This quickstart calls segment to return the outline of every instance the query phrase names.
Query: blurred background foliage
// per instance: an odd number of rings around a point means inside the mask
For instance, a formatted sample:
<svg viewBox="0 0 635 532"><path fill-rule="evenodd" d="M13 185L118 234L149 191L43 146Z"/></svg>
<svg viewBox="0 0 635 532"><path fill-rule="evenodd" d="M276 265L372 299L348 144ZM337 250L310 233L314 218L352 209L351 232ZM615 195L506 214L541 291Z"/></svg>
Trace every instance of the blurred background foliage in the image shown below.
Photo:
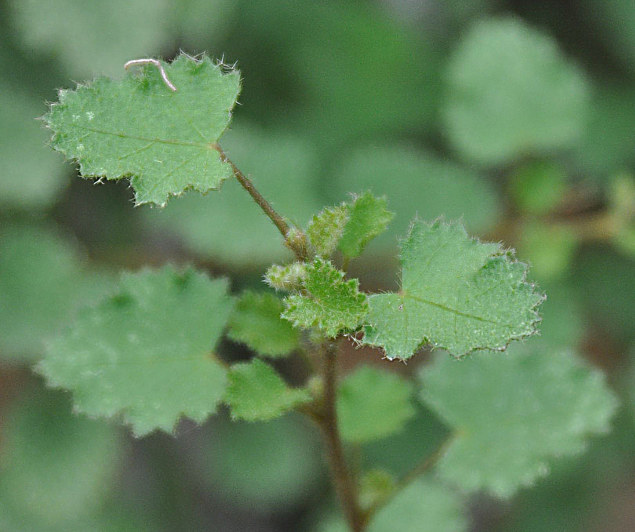
<svg viewBox="0 0 635 532"><path fill-rule="evenodd" d="M37 120L60 88L103 74L120 78L126 60L147 56L173 57L181 48L192 55L204 51L240 68L245 82L232 129L222 140L223 147L283 214L303 226L317 209L366 190L385 195L397 215L388 231L352 269L367 290L389 289L396 285L396 244L412 216L461 218L472 233L516 247L549 299L544 303L542 336L529 342L532 349L572 349L605 371L623 405L610 435L594 441L585 456L557 463L550 476L506 502L478 496L467 501L471 531L630 531L635 529L635 202L635 3L631 0L562 2L515 0L341 0L115 0L89 3L79 0L0 0L0 347L0 529L7 531L162 530L282 531L326 529L334 505L317 436L305 421L292 416L267 424L231 424L223 413L200 428L184 423L174 438L158 433L137 441L116 426L75 416L65 394L49 392L30 371L50 337L72 320L73 315L108 291L117 270L167 262L193 263L215 274L231 276L234 290L259 286L265 265L289 257L275 230L236 184L228 181L221 192L172 200L166 209L133 208L126 182L98 184L76 178L76 170L45 146L47 135ZM434 450L448 429L420 406L416 415L400 434L362 446L364 466L399 476ZM343 360L344 372L362 360L391 368L376 351L350 349ZM246 348L226 340L221 353L228 359L248 358ZM303 379L301 366L291 359L277 365L292 380ZM417 370L415 363L396 368L403 375Z"/></svg>

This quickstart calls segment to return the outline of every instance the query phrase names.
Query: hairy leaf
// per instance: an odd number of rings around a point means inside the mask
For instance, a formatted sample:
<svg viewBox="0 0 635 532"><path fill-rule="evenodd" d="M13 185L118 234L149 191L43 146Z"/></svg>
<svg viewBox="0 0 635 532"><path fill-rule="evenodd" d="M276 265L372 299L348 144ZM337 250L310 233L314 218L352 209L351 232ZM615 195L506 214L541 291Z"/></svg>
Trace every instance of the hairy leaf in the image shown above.
<svg viewBox="0 0 635 532"><path fill-rule="evenodd" d="M35 226L8 226L0 234L0 356L5 359L32 361L38 359L44 351L44 342L70 321L81 306L96 301L105 294L113 283L110 275L102 274L89 270L73 243L52 229Z"/></svg>
<svg viewBox="0 0 635 532"><path fill-rule="evenodd" d="M475 24L459 45L451 59L448 71L448 95L443 114L448 136L458 150L465 156L486 164L501 164L528 153L541 153L573 146L584 131L590 91L586 80L579 69L562 55L554 40L515 19L488 19Z"/></svg>
<svg viewBox="0 0 635 532"><path fill-rule="evenodd" d="M358 291L358 279L345 280L343 272L335 268L331 263L320 258L316 258L306 269L306 277L303 282L306 293L296 293L291 295L284 300L286 309L282 317L292 322L294 326L306 328L317 327L329 337L335 337L341 330L353 330L358 327L368 311L368 303L366 295Z"/></svg>
<svg viewBox="0 0 635 532"><path fill-rule="evenodd" d="M538 320L536 306L544 299L525 280L527 266L515 261L510 251L504 251L499 244L479 242L469 237L460 224L437 222L430 224L415 220L401 250L402 274L402 289L396 293L380 294L369 297L370 310L367 319L368 325L364 340L367 344L383 347L389 359L411 357L423 343L446 349L455 356L462 356L476 349L504 349L509 342L535 333Z"/></svg>
<svg viewBox="0 0 635 532"><path fill-rule="evenodd" d="M378 198L367 192L358 197L348 206L349 218L344 228L343 234L338 247L346 257L353 258L359 256L369 241L384 232L387 226L392 219L394 214L387 210L387 200L383 198Z"/></svg>
<svg viewBox="0 0 635 532"><path fill-rule="evenodd" d="M481 353L459 363L442 355L421 372L421 398L455 431L456 437L437 467L441 476L467 491L484 490L502 497L512 496L519 487L530 485L538 478L547 474L551 463L557 457L578 454L584 450L587 435L608 432L609 421L617 406L616 399L608 389L600 372L587 367L572 353L541 351L536 352L511 352L507 355Z"/></svg>
<svg viewBox="0 0 635 532"><path fill-rule="evenodd" d="M404 424L416 413L410 401L413 390L412 384L395 374L368 366L364 366L348 376L340 383L337 398L337 412L342 438L347 441L355 443L363 443L388 436L402 429Z"/></svg>
<svg viewBox="0 0 635 532"><path fill-rule="evenodd" d="M313 217L307 228L306 232L311 244L318 255L328 258L334 252L343 233L349 218L349 213L346 203L339 206L326 208Z"/></svg>
<svg viewBox="0 0 635 532"><path fill-rule="evenodd" d="M252 361L233 365L228 374L228 384L225 399L230 406L233 419L242 419L248 421L267 421L280 416L297 406L311 400L311 396L305 389L293 389L287 386L285 382L271 366L259 359L253 359Z"/></svg>
<svg viewBox="0 0 635 532"><path fill-rule="evenodd" d="M155 271L146 270L122 276L118 293L94 308L85 310L78 318L73 326L51 342L38 368L51 385L72 390L77 410L92 416L109 417L121 415L138 437L157 429L170 432L182 415L200 422L214 412L224 393L226 380L225 369L216 361L211 353L221 334L231 311L232 301L227 294L227 283L223 280L211 280L205 275L190 269L178 274L171 266Z"/></svg>
<svg viewBox="0 0 635 532"><path fill-rule="evenodd" d="M239 299L230 318L228 335L232 340L244 343L259 354L274 357L281 357L289 354L298 347L299 339L299 332L287 321L280 318L284 308L282 301L275 294L246 291Z"/></svg>
<svg viewBox="0 0 635 532"><path fill-rule="evenodd" d="M129 177L138 204L150 202L164 206L171 195L179 195L189 188L204 192L219 188L222 182L232 174L231 166L222 161L215 147L219 138L227 126L240 88L240 77L236 71L225 73L207 57L197 60L182 54L170 65L162 63L168 77L177 90L169 90L155 65L143 66L141 76L130 72L120 82L100 77L87 86L79 85L75 91L61 90L58 102L44 118L53 132L52 146L70 159L78 160L82 175L114 180Z"/></svg>

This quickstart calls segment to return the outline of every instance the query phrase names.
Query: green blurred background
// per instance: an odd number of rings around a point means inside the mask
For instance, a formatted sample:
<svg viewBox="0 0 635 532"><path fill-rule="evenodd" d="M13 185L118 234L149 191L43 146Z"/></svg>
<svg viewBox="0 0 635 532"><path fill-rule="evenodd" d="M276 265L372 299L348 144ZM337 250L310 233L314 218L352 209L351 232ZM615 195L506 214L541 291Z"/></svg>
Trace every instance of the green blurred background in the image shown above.
<svg viewBox="0 0 635 532"><path fill-rule="evenodd" d="M462 219L471 233L515 247L521 259L532 263L532 277L548 295L539 345L543 349L572 348L604 371L623 404L609 436L594 440L584 456L559 462L549 476L507 502L478 496L467 501L473 531L635 531L635 3L631 0L387 0L381 1L233 0L0 0L0 421L0 531L181 531L188 530L263 531L328 530L319 523L335 509L319 440L309 424L293 415L268 424L230 424L224 412L201 427L184 422L173 437L158 433L137 441L118 426L74 416L67 395L47 390L29 369L41 356L47 340L72 321L74 314L109 291L118 270L166 263L190 263L232 279L233 290L259 286L266 265L289 258L275 230L234 181L225 184L221 193L173 199L166 209L134 208L127 182L98 184L77 178L76 169L46 147L47 134L38 121L57 90L100 75L123 76L123 62L139 57L207 53L241 69L243 90L232 127L220 144L282 214L303 226L316 210L368 189L386 196L397 215L389 230L352 269L366 290L392 289L397 281L396 244L412 217ZM433 449L446 433L442 425L423 409L400 435L368 445L364 453L366 465L401 474ZM345 371L363 359L386 365L375 350L349 350L343 364ZM251 353L227 340L219 348L226 359L246 359ZM277 365L291 379L302 379L301 366L292 359ZM416 363L398 370L411 373Z"/></svg>

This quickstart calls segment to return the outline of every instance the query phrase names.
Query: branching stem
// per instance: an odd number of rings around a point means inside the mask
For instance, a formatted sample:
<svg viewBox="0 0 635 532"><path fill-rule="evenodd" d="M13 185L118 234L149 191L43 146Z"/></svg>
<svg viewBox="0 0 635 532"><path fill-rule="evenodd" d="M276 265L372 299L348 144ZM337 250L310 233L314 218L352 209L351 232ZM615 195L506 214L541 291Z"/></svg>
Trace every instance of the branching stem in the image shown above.
<svg viewBox="0 0 635 532"><path fill-rule="evenodd" d="M218 144L214 144L213 147L220 155L222 161L230 165L236 178L244 189L249 193L252 198L275 225L283 236L285 243L294 253L299 260L304 261L307 259L307 253L306 246L301 243L301 239L296 239L290 238L292 231L290 227L281 215L276 212L270 204L255 187L251 180L232 162Z"/></svg>
<svg viewBox="0 0 635 532"><path fill-rule="evenodd" d="M323 352L324 394L323 415L319 421L326 443L331 471L336 491L343 508L348 524L353 532L362 532L365 527L364 515L360 507L356 482L346 459L340 434L338 428L336 406L336 387L337 373L336 369L337 355L337 346L332 342L328 342L325 346Z"/></svg>

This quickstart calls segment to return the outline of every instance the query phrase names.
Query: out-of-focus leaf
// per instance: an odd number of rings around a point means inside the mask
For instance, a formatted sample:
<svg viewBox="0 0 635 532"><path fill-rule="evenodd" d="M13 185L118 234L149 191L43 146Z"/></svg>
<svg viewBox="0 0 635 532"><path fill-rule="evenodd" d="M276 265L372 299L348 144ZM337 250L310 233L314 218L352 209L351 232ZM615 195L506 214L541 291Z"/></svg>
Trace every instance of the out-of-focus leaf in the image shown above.
<svg viewBox="0 0 635 532"><path fill-rule="evenodd" d="M112 0L108 2L95 2L88 5L81 0L59 0L52 2L45 0L9 0L10 16L25 49L35 50L43 56L57 58L62 62L72 77L85 78L99 74L116 75L122 72L123 64L130 59L155 55L162 51L170 26L170 0Z"/></svg>
<svg viewBox="0 0 635 532"><path fill-rule="evenodd" d="M205 51L211 43L214 43L227 32L229 24L233 21L239 3L232 0L172 0L172 14L170 18L173 22L181 43L189 50L199 51Z"/></svg>
<svg viewBox="0 0 635 532"><path fill-rule="evenodd" d="M245 268L252 268L289 257L291 253L284 247L282 237L276 228L235 179L229 179L218 193L211 193L205 197L191 193L170 203L164 210L146 210L148 224L161 230L175 232L190 250L200 255ZM232 160L254 183L257 188L282 216L301 227L322 204L317 192L316 181L318 165L314 151L308 143L287 133L258 131L254 129L240 128L229 132L223 138L222 144L225 151Z"/></svg>
<svg viewBox="0 0 635 532"><path fill-rule="evenodd" d="M529 153L548 153L558 149L573 147L584 131L589 97L589 90L586 79L575 65L563 56L554 40L516 19L491 19L477 22L468 34L460 42L451 59L448 69L448 89L443 115L447 135L457 150L466 157L490 165L502 164Z"/></svg>
<svg viewBox="0 0 635 532"><path fill-rule="evenodd" d="M90 271L83 262L83 258L71 242L50 228L26 226L10 226L0 231L0 355L3 359L29 361L36 360L42 355L45 341L70 321L81 306L92 303L107 292L113 283L110 276Z"/></svg>
<svg viewBox="0 0 635 532"><path fill-rule="evenodd" d="M574 231L564 226L550 225L539 222L524 224L518 247L519 254L531 264L532 276L542 281L556 279L566 273L572 262L578 243L578 238Z"/></svg>
<svg viewBox="0 0 635 532"><path fill-rule="evenodd" d="M272 293L246 291L240 297L230 318L228 335L232 340L244 343L259 354L271 357L282 357L288 355L299 346L299 331L292 326L289 322L281 318L284 307L282 300Z"/></svg>
<svg viewBox="0 0 635 532"><path fill-rule="evenodd" d="M521 487L533 484L537 478L547 475L551 464L558 457L580 454L585 448L587 436L608 432L610 420L617 407L617 401L606 385L602 373L586 366L569 351L541 351L520 353L512 351L507 355L480 353L458 363L443 354L421 372L421 397L456 433L455 439L437 466L440 476L467 491L485 490L500 497L510 497Z"/></svg>
<svg viewBox="0 0 635 532"><path fill-rule="evenodd" d="M468 236L461 224L437 222L429 224L416 219L401 249L402 274L401 291L392 293L370 295L364 343L384 348L387 358L409 359L425 344L445 349L458 358L477 349L490 349L503 350L510 341L522 339L535 333L538 316L536 308L544 298L526 279L527 266L515 260L511 251L506 251L498 244L481 242Z"/></svg>
<svg viewBox="0 0 635 532"><path fill-rule="evenodd" d="M118 293L96 306L81 313L73 325L49 343L46 355L37 368L53 386L72 390L76 409L92 416L107 417L122 416L138 437L157 429L170 432L181 417L185 415L200 423L214 412L225 391L226 371L211 353L220 337L231 311L232 301L227 294L227 283L223 280L211 280L205 275L190 269L178 274L171 266L155 271L146 270L122 276Z"/></svg>
<svg viewBox="0 0 635 532"><path fill-rule="evenodd" d="M53 133L51 145L68 158L78 161L82 175L113 180L128 178L134 190L137 204L152 203L163 206L171 196L177 196L190 189L203 193L219 188L224 180L234 174L230 165L222 160L216 144L231 120L231 114L240 90L240 77L237 71L225 72L205 56L198 60L181 53L171 64L161 64L176 90L169 88L155 65L143 65L141 77L128 73L121 82L102 77L85 86L79 85L75 91L63 90L59 92L59 102L53 105L44 119Z"/></svg>
<svg viewBox="0 0 635 532"><path fill-rule="evenodd" d="M306 389L291 389L271 366L259 359L255 358L249 362L236 364L231 367L228 374L228 383L225 398L231 409L232 418L236 420L257 421L267 421L281 416L288 411L301 404L311 401L311 395Z"/></svg>
<svg viewBox="0 0 635 532"><path fill-rule="evenodd" d="M47 136L41 124L36 119L44 114L45 110L44 104L2 82L0 86L0 123L2 127L0 131L0 207L37 208L41 209L50 205L57 197L65 183L65 169L61 161L45 146Z"/></svg>
<svg viewBox="0 0 635 532"><path fill-rule="evenodd" d="M545 214L554 208L560 201L566 189L566 174L560 166L552 161L543 160L531 163L520 168L511 176L510 193L516 204L521 210L530 214L539 215Z"/></svg>
<svg viewBox="0 0 635 532"><path fill-rule="evenodd" d="M364 366L346 377L340 384L337 397L337 412L341 435L344 440L355 443L365 443L376 439L383 438L401 430L405 424L415 413L411 400L413 389L412 384L395 374L387 371L368 366Z"/></svg>
<svg viewBox="0 0 635 532"><path fill-rule="evenodd" d="M253 423L235 422L215 428L208 455L210 467L209 484L219 491L219 495L227 499L236 506L263 511L292 507L304 501L322 482L324 473L318 437L313 428L302 419L289 415L266 423Z"/></svg>
<svg viewBox="0 0 635 532"><path fill-rule="evenodd" d="M118 434L112 426L72 415L70 402L61 393L37 393L21 401L10 414L3 428L3 444L0 459L0 511L0 525L4 531L20 530L17 525L23 520L38 528L22 528L22 530L46 530L50 529L64 530L64 525L72 525L74 521L89 517L99 509L103 498L112 487L117 472L120 447Z"/></svg>
<svg viewBox="0 0 635 532"><path fill-rule="evenodd" d="M359 148L340 164L332 188L333 200L348 193L369 190L376 196L386 196L390 207L397 213L387 232L369 245L369 249L379 250L394 249L397 235L403 234L407 229L410 220L416 215L424 219L434 219L441 216L451 219L462 219L470 231L479 232L490 228L501 214L497 194L491 183L475 172L454 163L439 159L430 154L401 146Z"/></svg>

